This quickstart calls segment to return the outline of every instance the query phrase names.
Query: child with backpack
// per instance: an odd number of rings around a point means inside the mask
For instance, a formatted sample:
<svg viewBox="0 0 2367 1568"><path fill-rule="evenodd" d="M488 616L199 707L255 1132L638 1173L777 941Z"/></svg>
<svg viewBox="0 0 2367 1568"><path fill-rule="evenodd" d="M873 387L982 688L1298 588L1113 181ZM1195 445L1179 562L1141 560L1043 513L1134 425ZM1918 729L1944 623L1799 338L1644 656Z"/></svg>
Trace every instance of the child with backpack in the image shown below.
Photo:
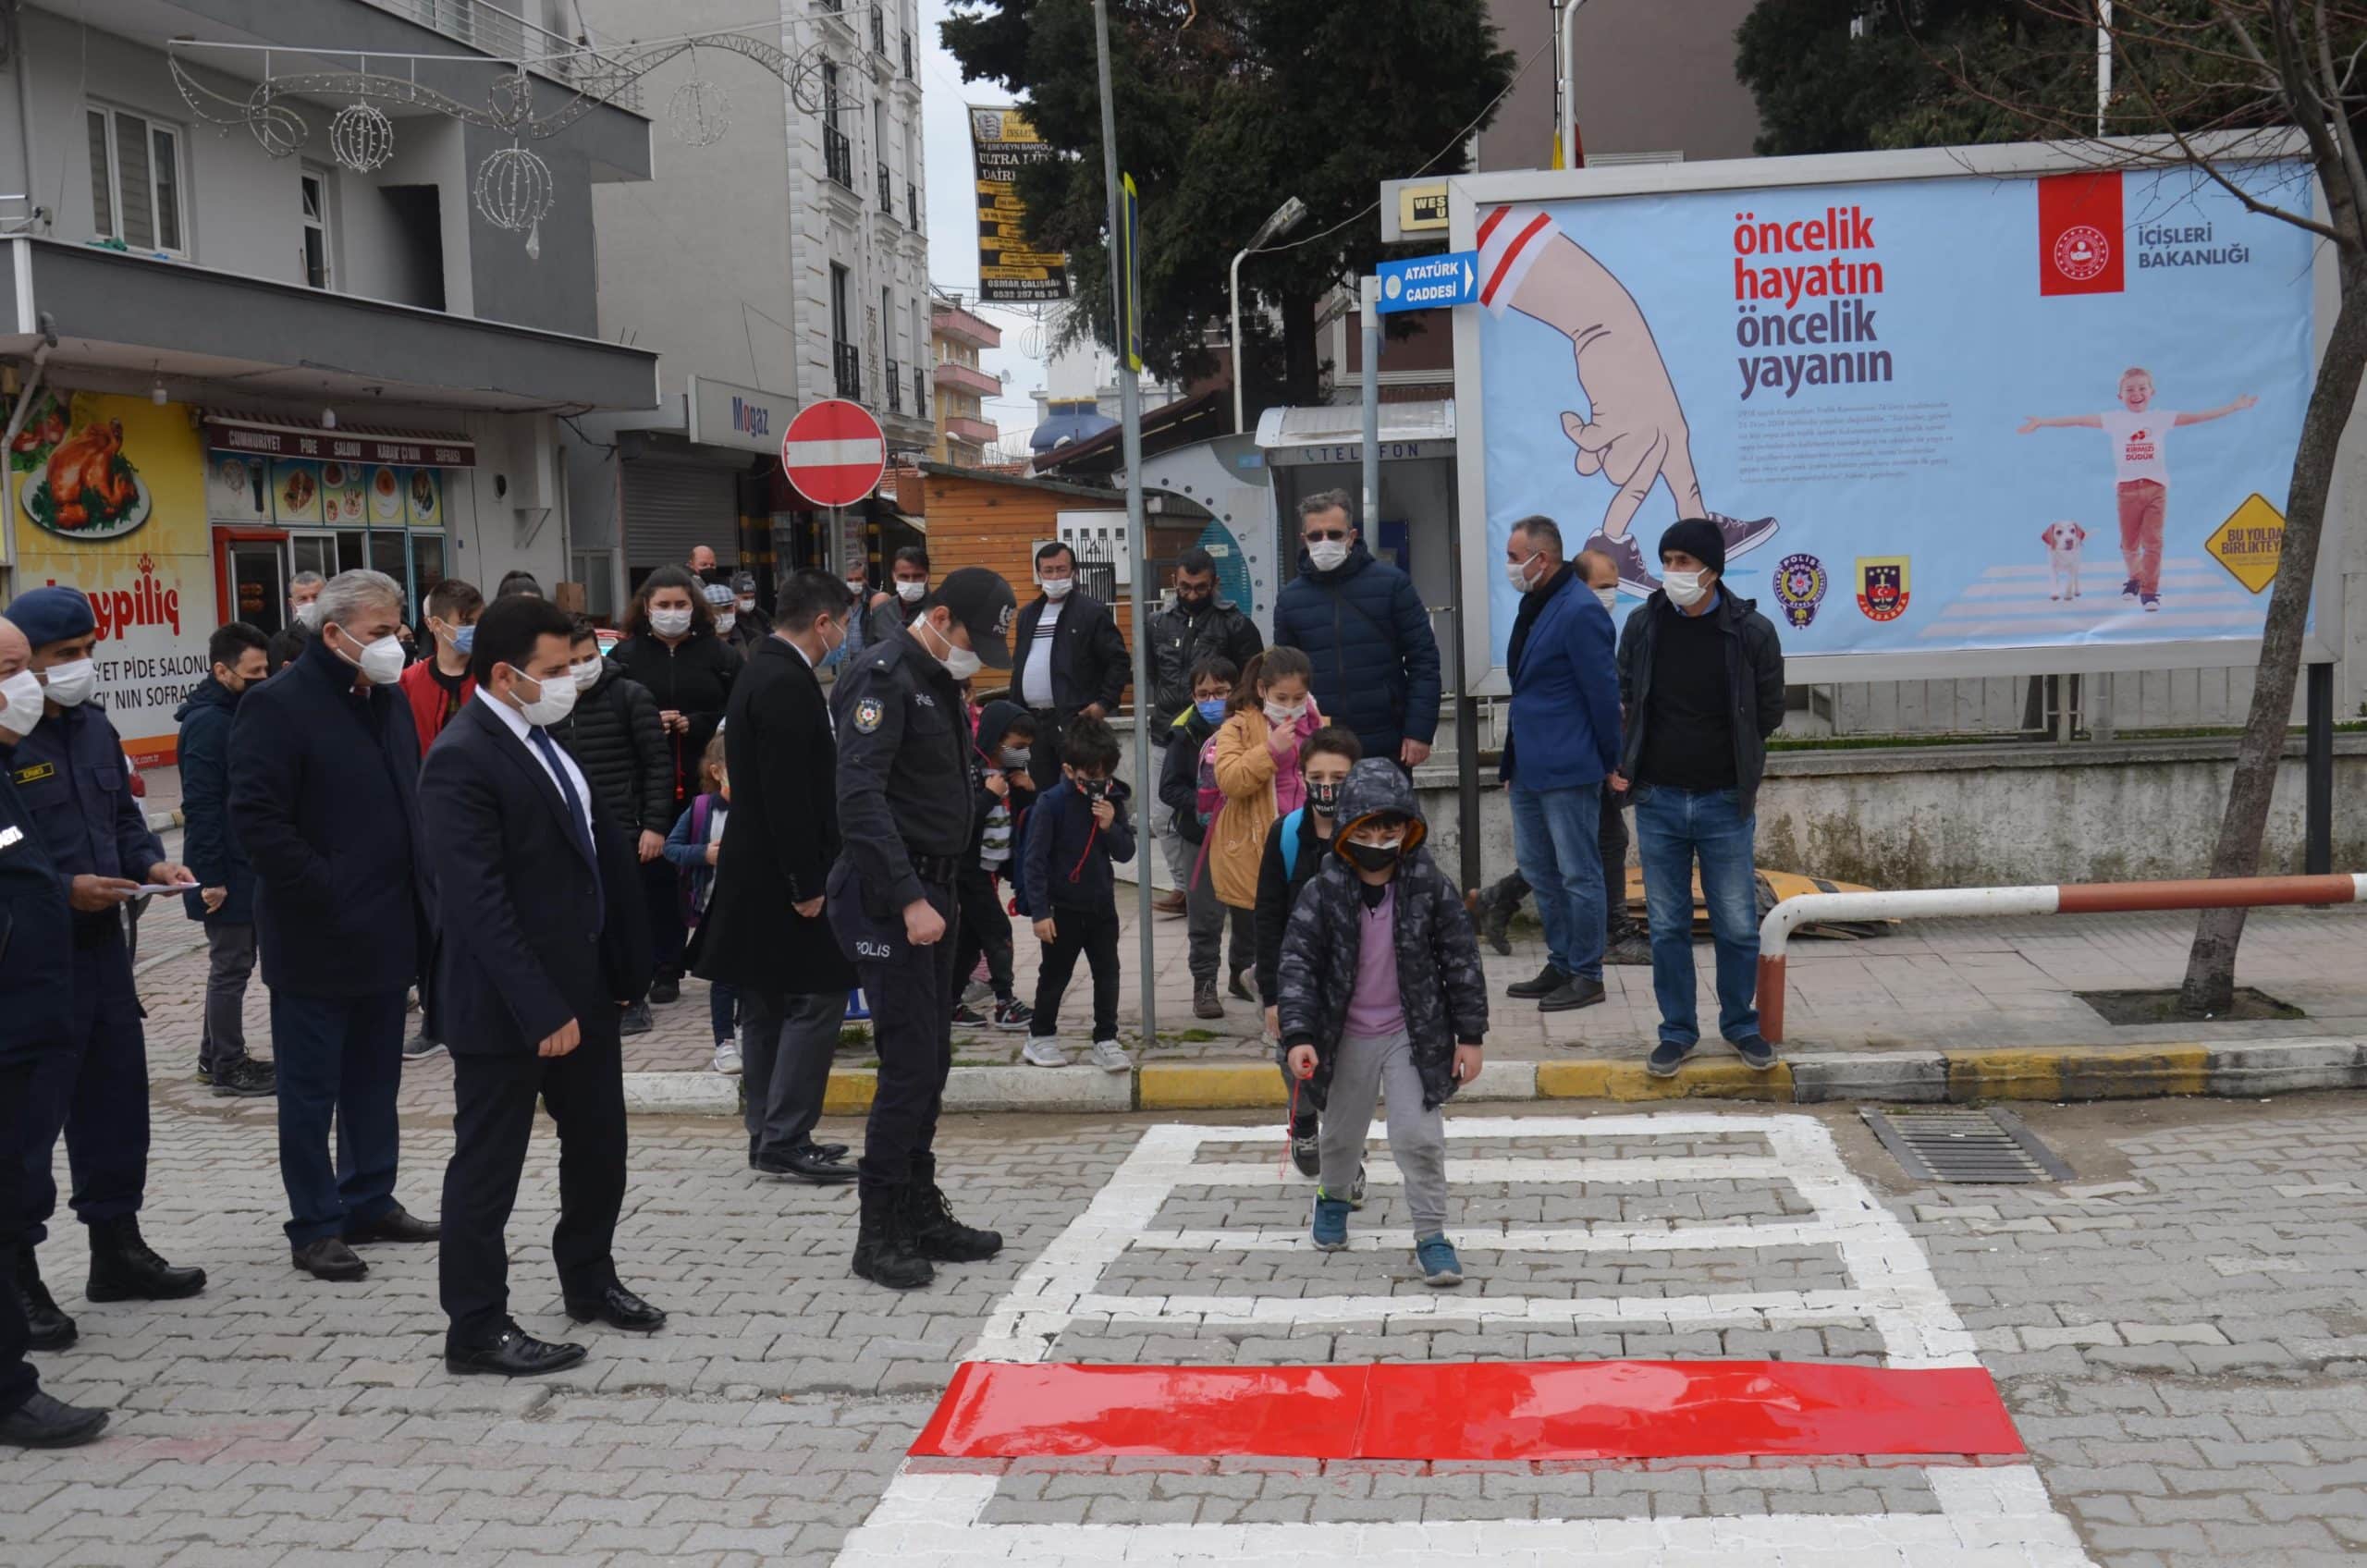
<svg viewBox="0 0 2367 1568"><path fill-rule="evenodd" d="M1312 1207L1311 1240L1322 1251L1346 1247L1350 1185L1360 1170L1375 1103L1386 1092L1389 1149L1402 1174L1418 1267L1430 1286L1461 1283L1460 1261L1444 1232L1447 1196L1442 1104L1479 1072L1488 1018L1487 992L1476 936L1459 892L1421 847L1427 829L1408 779L1392 760L1369 757L1354 766L1341 792L1331 851L1304 890L1287 924L1279 962L1279 1017L1291 1072L1323 1100L1318 1184Z"/></svg>
<svg viewBox="0 0 2367 1568"><path fill-rule="evenodd" d="M1208 825L1205 856L1218 900L1230 910L1255 913L1260 859L1274 822L1304 803L1305 781L1298 766L1302 745L1324 722L1308 692L1313 669L1306 655L1294 647L1272 647L1251 658L1232 698L1230 716L1203 750L1199 796L1200 813ZM1243 978L1248 969L1236 948L1229 989L1240 1000L1256 1000Z"/></svg>
<svg viewBox="0 0 2367 1568"><path fill-rule="evenodd" d="M672 825L663 852L681 879L684 923L692 937L687 951L694 958L699 931L713 891L719 849L730 806L724 739L720 731L711 739L702 757L698 777L703 788ZM715 1037L713 1067L717 1073L737 1076L743 1071L738 1038L738 993L735 987L720 982L710 985L711 1024Z"/></svg>
<svg viewBox="0 0 2367 1568"><path fill-rule="evenodd" d="M1013 974L1014 949L1010 920L998 891L999 879L1018 874L1017 844L1036 790L1029 768L1036 721L1017 703L1000 700L987 703L977 716L975 727L975 830L955 882L960 917L953 985L956 992L952 1021L955 1026L1015 1031L1027 1027L1033 1011L1015 998ZM995 998L990 1013L981 1013L959 998L983 953Z"/></svg>
<svg viewBox="0 0 2367 1568"><path fill-rule="evenodd" d="M1175 832L1187 846L1186 902L1189 971L1194 983L1194 1015L1204 1020L1224 1016L1215 983L1227 924L1232 927L1232 968L1235 973L1246 966L1254 935L1246 913L1224 905L1216 895L1207 859L1208 817L1204 815L1199 786L1203 753L1228 713L1240 671L1230 659L1218 655L1202 659L1190 672L1191 703L1174 719L1161 766L1159 792L1160 803L1169 809Z"/></svg>
<svg viewBox="0 0 2367 1568"><path fill-rule="evenodd" d="M1283 934L1302 889L1321 867L1334 844L1340 795L1352 768L1362 757L1362 746L1353 730L1329 726L1309 736L1300 748L1300 766L1306 792L1305 806L1283 815L1275 824L1261 857L1255 919L1257 988L1265 1010L1266 1034L1273 1040L1278 1067L1291 1079L1279 1039L1279 966ZM1292 1157L1302 1175L1318 1175L1318 1121L1320 1104L1315 1093L1303 1089L1289 1130Z"/></svg>
<svg viewBox="0 0 2367 1568"><path fill-rule="evenodd" d="M1117 738L1105 720L1082 717L1070 725L1062 741L1061 778L1042 792L1026 827L1020 898L1043 949L1034 1011L1023 1060L1034 1067L1063 1067L1070 1061L1056 1039L1061 999L1080 955L1088 959L1093 979L1092 1065L1115 1073L1130 1071L1133 1064L1118 1043L1116 1016L1120 985L1119 934L1112 863L1132 861L1136 842L1124 808L1128 788L1112 777L1122 756Z"/></svg>

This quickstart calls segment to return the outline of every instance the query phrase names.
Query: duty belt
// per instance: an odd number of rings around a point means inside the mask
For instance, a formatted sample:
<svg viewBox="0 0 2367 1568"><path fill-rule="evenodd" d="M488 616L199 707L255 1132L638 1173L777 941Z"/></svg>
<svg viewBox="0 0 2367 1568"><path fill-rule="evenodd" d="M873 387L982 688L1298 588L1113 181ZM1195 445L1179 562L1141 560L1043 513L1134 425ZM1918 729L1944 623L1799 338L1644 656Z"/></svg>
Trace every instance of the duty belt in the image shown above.
<svg viewBox="0 0 2367 1568"><path fill-rule="evenodd" d="M908 845L908 857L915 876L924 883L944 886L951 885L958 880L961 857L926 855L910 850Z"/></svg>

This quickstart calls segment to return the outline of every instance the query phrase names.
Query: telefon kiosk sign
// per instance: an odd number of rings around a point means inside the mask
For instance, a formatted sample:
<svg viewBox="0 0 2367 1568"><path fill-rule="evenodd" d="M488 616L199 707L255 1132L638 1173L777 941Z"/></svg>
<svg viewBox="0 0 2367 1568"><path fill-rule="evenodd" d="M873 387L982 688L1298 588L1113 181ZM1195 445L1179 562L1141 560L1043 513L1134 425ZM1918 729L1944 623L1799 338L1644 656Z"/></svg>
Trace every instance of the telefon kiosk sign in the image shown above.
<svg viewBox="0 0 2367 1568"><path fill-rule="evenodd" d="M2096 671L2243 663L2257 642L2279 559L2288 473L2332 302L2332 265L2302 229L2244 207L2201 170L2079 146L2024 145L1460 177L1449 182L1453 245L1478 252L1478 302L1454 312L1462 516L1486 520L1465 536L1466 582L1488 584L1485 614L1469 617L1467 655L1497 692L1518 595L1498 569L1513 523L1534 513L1554 518L1572 554L1591 546L1622 564L1621 619L1657 586L1659 536L1679 516L1716 518L1728 537L1727 586L1778 625L1788 659L1824 680ZM2252 141L2221 170L2259 199L2307 214L2319 202L2309 166L2289 143ZM2339 638L2339 592L2323 572L2307 657L2329 657Z"/></svg>

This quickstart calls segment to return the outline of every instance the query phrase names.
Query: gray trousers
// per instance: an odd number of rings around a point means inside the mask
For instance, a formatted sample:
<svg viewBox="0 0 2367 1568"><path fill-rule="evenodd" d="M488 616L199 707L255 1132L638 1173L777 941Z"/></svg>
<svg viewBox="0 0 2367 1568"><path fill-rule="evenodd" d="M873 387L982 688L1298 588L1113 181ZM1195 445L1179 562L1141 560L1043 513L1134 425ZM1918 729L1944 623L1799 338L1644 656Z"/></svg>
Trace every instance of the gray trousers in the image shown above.
<svg viewBox="0 0 2367 1568"><path fill-rule="evenodd" d="M1200 846L1185 843L1191 857L1185 868L1188 971L1195 982L1217 979L1221 948L1228 924L1231 929L1230 973L1237 973L1254 968L1257 961L1254 910L1235 908L1220 902L1213 888L1214 867L1198 863ZM1188 881L1195 864L1199 874L1196 882ZM1171 841L1183 842L1180 835L1171 834Z"/></svg>
<svg viewBox="0 0 2367 1568"><path fill-rule="evenodd" d="M829 1072L845 1014L845 994L803 995L744 989L741 992L744 1109L750 1157L785 1158L811 1142L812 1130L820 1116Z"/></svg>
<svg viewBox="0 0 2367 1568"><path fill-rule="evenodd" d="M1410 1037L1402 1032L1380 1038L1344 1036L1337 1047L1320 1123L1320 1185L1325 1194L1347 1194L1363 1162L1366 1142L1376 1102L1386 1092L1389 1150L1403 1177L1416 1239L1443 1232L1446 1210L1445 1142L1441 1110L1425 1108L1423 1084L1412 1057Z"/></svg>
<svg viewBox="0 0 2367 1568"><path fill-rule="evenodd" d="M1175 889L1186 888L1200 847L1187 840L1176 827L1167 808L1160 804L1150 815L1154 822L1154 833L1160 844Z"/></svg>
<svg viewBox="0 0 2367 1568"><path fill-rule="evenodd" d="M248 1058L243 1019L243 1007L247 986L256 962L255 930L252 925L208 923L205 927L208 953L208 970L202 1022L200 1065L210 1071L227 1067Z"/></svg>

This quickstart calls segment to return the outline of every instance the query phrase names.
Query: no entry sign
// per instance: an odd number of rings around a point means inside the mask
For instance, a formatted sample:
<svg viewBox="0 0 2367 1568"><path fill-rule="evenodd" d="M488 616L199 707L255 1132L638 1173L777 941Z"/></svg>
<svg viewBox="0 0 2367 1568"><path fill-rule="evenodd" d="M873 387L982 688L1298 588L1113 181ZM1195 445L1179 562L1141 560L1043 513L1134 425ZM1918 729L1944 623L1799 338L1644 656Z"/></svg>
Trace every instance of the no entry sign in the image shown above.
<svg viewBox="0 0 2367 1568"><path fill-rule="evenodd" d="M876 489L883 474L886 456L883 431L875 418L859 405L843 399L827 399L805 407L791 421L784 433L780 457L787 478L799 494L816 506L841 507L855 504Z"/></svg>

